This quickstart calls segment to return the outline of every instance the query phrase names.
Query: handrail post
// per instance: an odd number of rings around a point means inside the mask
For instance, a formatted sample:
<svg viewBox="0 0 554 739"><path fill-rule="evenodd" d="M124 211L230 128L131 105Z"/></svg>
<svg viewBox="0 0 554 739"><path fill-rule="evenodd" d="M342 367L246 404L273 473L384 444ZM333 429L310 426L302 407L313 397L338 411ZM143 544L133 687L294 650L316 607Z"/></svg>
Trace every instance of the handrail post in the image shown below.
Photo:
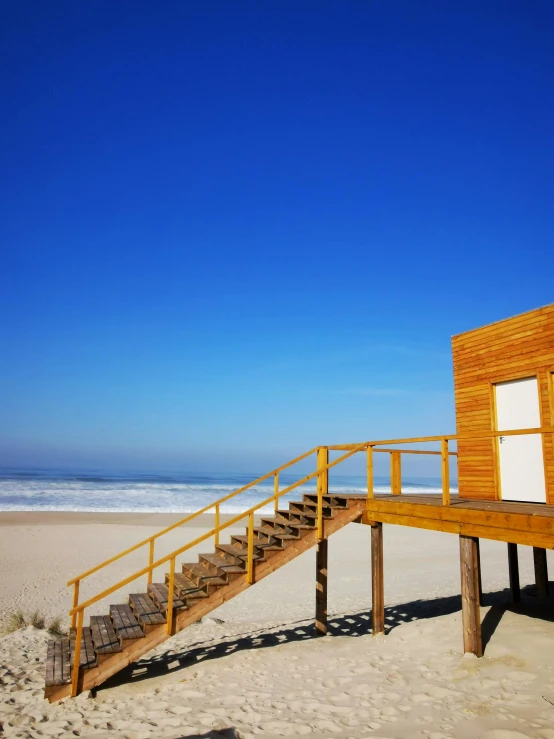
<svg viewBox="0 0 554 739"><path fill-rule="evenodd" d="M254 579L253 574L254 576L254 513L250 512L248 518L248 538L247 559L246 582L249 584L253 584Z"/></svg>
<svg viewBox="0 0 554 739"><path fill-rule="evenodd" d="M390 453L391 473L391 494L398 495L402 493L401 481L401 453L399 450L395 450Z"/></svg>
<svg viewBox="0 0 554 739"><path fill-rule="evenodd" d="M274 492L275 496L274 505L274 510L277 511L279 506L279 500L278 496L279 490L279 473L275 473L274 478Z"/></svg>
<svg viewBox="0 0 554 739"><path fill-rule="evenodd" d="M151 567L154 562L154 551L155 541L152 537L149 544L149 566ZM147 580L148 584L152 584L153 575L153 571L151 568L148 573Z"/></svg>
<svg viewBox="0 0 554 739"><path fill-rule="evenodd" d="M77 608L79 599L79 592L80 580L76 580L74 584L73 605L72 610ZM76 628L77 613L73 613L71 619L71 627L72 629Z"/></svg>
<svg viewBox="0 0 554 739"><path fill-rule="evenodd" d="M374 497L373 465L373 449L371 445L368 445L367 450L367 495L368 499L373 499Z"/></svg>
<svg viewBox="0 0 554 739"><path fill-rule="evenodd" d="M174 590L175 561L175 557L174 556L170 561L170 568L168 586L168 604L166 613L167 625L167 631L168 635L173 635L173 612Z"/></svg>
<svg viewBox="0 0 554 739"><path fill-rule="evenodd" d="M82 609L78 612L77 627L75 637L74 655L72 668L71 689L71 697L76 697L78 693L78 687L80 664L80 659L81 645L83 626L84 610Z"/></svg>
<svg viewBox="0 0 554 739"><path fill-rule="evenodd" d="M450 505L450 493L449 470L449 458L448 439L443 439L441 442L442 480L442 505Z"/></svg>
<svg viewBox="0 0 554 739"><path fill-rule="evenodd" d="M219 503L215 505L215 517L214 522L215 526L214 527L215 531L214 536L214 545L217 547L219 544L219 536L220 514L220 508Z"/></svg>
<svg viewBox="0 0 554 739"><path fill-rule="evenodd" d="M328 494L328 471L325 469L328 464L328 449L325 447L319 447L317 453L317 467L319 471L317 477L317 496L318 500L317 511L317 535L319 540L324 539L323 514L323 496Z"/></svg>

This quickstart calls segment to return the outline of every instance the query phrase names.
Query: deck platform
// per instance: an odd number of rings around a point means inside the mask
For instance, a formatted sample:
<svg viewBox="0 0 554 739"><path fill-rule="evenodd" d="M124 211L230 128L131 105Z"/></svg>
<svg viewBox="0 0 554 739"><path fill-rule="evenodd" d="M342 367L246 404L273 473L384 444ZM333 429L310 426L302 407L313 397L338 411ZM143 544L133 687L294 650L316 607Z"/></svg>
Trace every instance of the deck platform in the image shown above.
<svg viewBox="0 0 554 739"><path fill-rule="evenodd" d="M350 499L359 497L366 499L366 512L362 517L361 523L377 522L422 528L480 538L484 538L548 549L554 549L554 506L543 504L467 499L452 495L450 505L443 505L441 494L425 494L376 494L372 500L365 496L345 495Z"/></svg>

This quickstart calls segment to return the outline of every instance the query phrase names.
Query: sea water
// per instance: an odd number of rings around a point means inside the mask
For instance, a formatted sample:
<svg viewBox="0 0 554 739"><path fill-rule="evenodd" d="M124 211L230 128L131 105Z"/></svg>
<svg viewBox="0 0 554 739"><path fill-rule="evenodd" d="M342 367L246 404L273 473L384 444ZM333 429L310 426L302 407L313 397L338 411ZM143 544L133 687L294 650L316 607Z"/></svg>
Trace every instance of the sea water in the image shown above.
<svg viewBox="0 0 554 739"><path fill-rule="evenodd" d="M250 474L166 473L104 472L85 470L78 471L33 469L29 470L0 469L0 511L157 512L184 513L197 511L261 476L255 472ZM273 496L273 478L269 478L222 504L220 509L222 513L239 513ZM330 471L329 492L366 494L366 477L351 475L339 475ZM441 493L441 483L438 479L405 477L402 482L403 493ZM281 499L280 508L287 504L287 500L299 500L303 493L316 492L315 481L310 481ZM299 479L306 473L292 474L281 473L279 480L281 490ZM390 493L390 481L386 478L375 477L374 492ZM262 510L271 511L273 503L268 503ZM453 485L452 492L457 492Z"/></svg>

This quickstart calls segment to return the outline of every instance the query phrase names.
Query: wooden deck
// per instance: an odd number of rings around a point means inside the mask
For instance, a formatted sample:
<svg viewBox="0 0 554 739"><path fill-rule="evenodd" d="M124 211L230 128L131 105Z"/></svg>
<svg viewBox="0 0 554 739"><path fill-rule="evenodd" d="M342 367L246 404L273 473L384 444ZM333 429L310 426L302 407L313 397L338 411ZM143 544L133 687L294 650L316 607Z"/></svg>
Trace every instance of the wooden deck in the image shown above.
<svg viewBox="0 0 554 739"><path fill-rule="evenodd" d="M404 494L398 495L376 494L373 499L367 500L366 512L362 518L363 523L377 522L422 528L480 538L486 538L505 542L549 549L554 549L554 506L539 504L483 500L463 499L458 496L452 496L450 505L444 507L441 495L425 494Z"/></svg>

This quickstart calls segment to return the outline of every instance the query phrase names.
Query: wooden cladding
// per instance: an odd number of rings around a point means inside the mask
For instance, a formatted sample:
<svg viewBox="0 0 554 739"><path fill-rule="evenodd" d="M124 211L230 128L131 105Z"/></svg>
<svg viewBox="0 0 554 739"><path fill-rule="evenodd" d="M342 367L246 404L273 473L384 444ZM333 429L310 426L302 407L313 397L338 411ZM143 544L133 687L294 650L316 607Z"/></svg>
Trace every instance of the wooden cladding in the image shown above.
<svg viewBox="0 0 554 739"><path fill-rule="evenodd" d="M537 377L541 425L554 425L554 304L455 336L452 340L457 434L468 434L496 429L494 394L494 384L529 377ZM458 475L460 496L475 499L499 499L500 491L496 440L478 439L473 441L460 441L458 447ZM554 434L544 434L543 449L548 503L554 505Z"/></svg>

